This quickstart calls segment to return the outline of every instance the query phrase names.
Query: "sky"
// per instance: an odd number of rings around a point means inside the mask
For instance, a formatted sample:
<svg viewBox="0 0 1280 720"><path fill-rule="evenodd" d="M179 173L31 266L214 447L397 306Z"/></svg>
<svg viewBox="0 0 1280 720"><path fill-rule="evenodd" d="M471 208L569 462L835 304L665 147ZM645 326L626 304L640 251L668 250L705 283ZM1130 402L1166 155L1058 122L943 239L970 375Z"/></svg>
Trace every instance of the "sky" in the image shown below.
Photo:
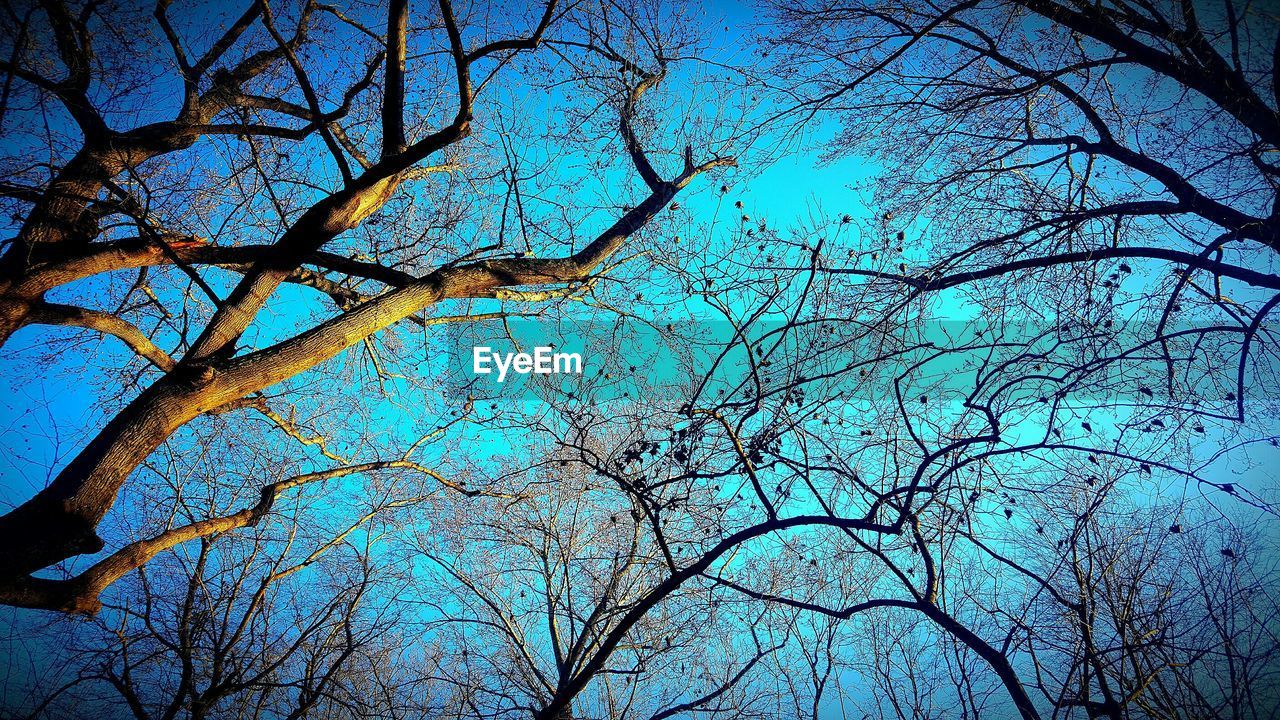
<svg viewBox="0 0 1280 720"><path fill-rule="evenodd" d="M105 375L86 376L84 368L111 368L129 357L115 340L67 328L31 327L20 332L0 354L0 505L17 503L45 485L119 405L106 390L113 380ZM862 184L876 176L877 166L866 157L851 156L827 162L821 158L822 141L837 133L836 122L824 118L812 125L805 143L791 143L781 157L769 158L765 152L749 153L739 172L699 179L680 200L689 229L705 234L708 251L727 248L739 231L740 215L749 215L751 225L764 221L787 237L790 228L819 221L833 224L844 213L861 222L878 214ZM439 398L420 394L421 386L389 380L391 399L371 399L363 410L371 424L386 426L388 437L409 436L399 426L419 430L424 419L417 410L424 404L451 401L443 396L458 389L442 385ZM248 347L262 347L297 330L297 320L323 307L310 289L282 287L265 318L246 335ZM1227 454L1214 464L1214 475L1246 484L1272 484L1280 452L1264 446ZM730 27L716 37L716 51L727 59L753 51L745 26L750 13L739 3L711 3L706 22L711 28ZM451 329L434 333L417 349L433 367L442 360L455 370L469 360L472 338ZM706 321L713 314L699 301L683 302L678 291L657 289L648 300L670 300L664 314L646 318L660 324ZM581 191L597 203L602 195L641 197L627 168L615 166L594 181L601 187ZM652 339L641 332L613 363L620 375L624 366L640 365L641 373L655 371L671 359L660 354L637 361ZM475 431L473 456L494 464L510 450L511 434ZM976 313L953 294L932 307L936 319L969 320ZM907 251L913 263L929 260L927 219L906 228L915 243ZM669 249L681 224L666 224L663 234L644 238L658 250ZM577 237L587 239L610 220L609 211L592 213ZM584 158L536 158L548 164L552 174L569 173ZM515 384L501 391L516 395L526 410L538 400ZM623 383L611 399L621 402L633 399L616 395L634 391L637 398L646 390ZM587 354L586 374L605 370L604 360ZM232 277L214 272L210 276L217 288L225 291ZM523 326L535 341L547 332L545 324ZM613 320L607 311L589 328L596 333ZM92 298L96 290L92 282L75 290L75 296ZM573 331L560 342L570 347L583 342ZM745 298L733 298L730 306L745 310ZM69 351L64 341L74 338L76 351ZM726 194L717 190L722 183L731 188ZM324 463L312 450L311 462ZM512 101L538 102L516 96Z"/></svg>

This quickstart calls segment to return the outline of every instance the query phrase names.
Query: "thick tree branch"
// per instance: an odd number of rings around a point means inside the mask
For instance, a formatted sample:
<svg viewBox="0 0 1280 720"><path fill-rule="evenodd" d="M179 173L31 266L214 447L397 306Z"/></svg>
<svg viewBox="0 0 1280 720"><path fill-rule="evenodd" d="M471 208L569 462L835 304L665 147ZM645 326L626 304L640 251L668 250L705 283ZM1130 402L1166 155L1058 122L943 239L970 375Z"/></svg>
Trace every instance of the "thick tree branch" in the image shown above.
<svg viewBox="0 0 1280 720"><path fill-rule="evenodd" d="M402 152L406 146L404 122L404 107L408 14L408 0L391 0L388 5L386 48L386 62L383 103L381 115L383 138L382 157L386 158Z"/></svg>

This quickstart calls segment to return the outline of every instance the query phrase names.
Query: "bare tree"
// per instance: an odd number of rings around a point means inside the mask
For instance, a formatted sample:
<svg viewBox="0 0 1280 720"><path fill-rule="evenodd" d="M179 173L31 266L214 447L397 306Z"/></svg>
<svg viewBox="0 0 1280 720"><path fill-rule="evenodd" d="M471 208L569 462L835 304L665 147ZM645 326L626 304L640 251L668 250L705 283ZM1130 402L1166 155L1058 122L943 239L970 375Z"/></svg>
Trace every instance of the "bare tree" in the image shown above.
<svg viewBox="0 0 1280 720"><path fill-rule="evenodd" d="M385 558L383 547L396 516L439 501L440 488L424 487L422 475L389 465L385 468L350 467L342 471L291 477L272 483L255 506L217 519L220 530L199 535L198 542L155 550L156 541L139 541L152 557L146 567L122 576L110 599L90 623L68 619L53 621L61 632L41 634L58 645L40 650L62 660L60 668L35 682L34 699L23 711L33 717L56 717L87 713L91 707L108 717L159 718L191 717L303 717L334 712L361 717L393 717L424 697L412 683L394 681L387 659L407 650L400 635L405 606L394 604L394 591L406 581ZM174 514L196 516L213 512L246 492L227 487L206 500L201 497L201 478L194 477ZM349 512L336 513L324 503L291 496L306 483L326 483L331 498L352 497ZM347 492L335 486L347 472L383 476ZM245 532L238 520L252 512L254 528ZM272 509L274 503L291 505L285 513ZM186 532L182 525L167 534Z"/></svg>
<svg viewBox="0 0 1280 720"><path fill-rule="evenodd" d="M263 3L199 29L163 2L146 17L99 5L11 11L4 121L50 113L18 134L3 191L16 218L4 265L5 338L42 337L48 363L80 363L96 378L102 422L0 521L0 601L22 607L99 615L73 683L37 694L48 712L102 682L138 717L221 714L489 717L826 717L855 708L871 717L1273 717L1277 583L1268 536L1275 497L1259 467L1274 457L1277 275L1277 24L1267 8L1143 2L775 3L745 68L703 58L710 23L663 3L548 3L510 11L481 4L334 8L305 1L285 7ZM874 163L869 208L815 208L807 219L759 217L747 181L677 196L756 146L795 151L797 141L825 141L828 159ZM519 348L529 318L548 344L583 341L605 351L581 378L499 386L432 367L433 350L492 332ZM96 357L58 328L75 327L120 340L129 351ZM158 121L151 105L177 77L183 109ZM139 47L164 60L154 76L118 65ZM195 634L193 596L219 612Z"/></svg>
<svg viewBox="0 0 1280 720"><path fill-rule="evenodd" d="M1221 606L1200 610L1199 592L1166 580L1159 603L1144 596L1155 572L1152 543L1165 547L1186 533L1214 537L1177 548L1169 571L1200 556L1236 562L1241 553L1204 526L1129 504L1190 487L1194 500L1246 527L1252 512L1271 513L1270 489L1221 477L1228 456L1239 462L1252 444L1275 444L1273 408L1258 402L1275 382L1274 338L1266 324L1280 286L1268 267L1275 243L1276 171L1275 18L1267 8L1181 3L1011 3L938 5L781 3L776 9L778 90L802 132L815 116L835 115L843 124L830 153L873 158L879 166L874 217L839 215L802 231L790 254L769 241L753 270L812 277L795 318L833 326L806 348L806 366L836 349L860 316L833 314L839 300L893 328L891 337L925 341L892 354L860 344L850 364L830 369L831 377L870 377L894 396L865 402L863 440L841 427L851 409L806 367L806 399L832 423L791 447L832 447L832 457L868 459L886 487L870 507L890 512L901 539L866 547L902 587L827 597L741 584L747 595L847 619L885 607L915 610L984 663L1023 718L1058 713L1113 717L1172 717L1188 706L1227 716L1253 716L1249 702L1276 663L1268 636L1196 635L1200 612L1213 619L1228 606L1234 566L1213 568ZM1154 669L1143 637L1197 636L1178 650L1250 669L1228 679L1206 665L1187 673ZM893 711L907 715L929 706L940 687L938 674L893 663L890 652L876 671L901 690ZM1255 609L1268 617L1275 605L1273 579L1262 570ZM794 458L811 483L816 465ZM1179 608L1154 620L1164 602ZM840 241L851 225L862 238Z"/></svg>
<svg viewBox="0 0 1280 720"><path fill-rule="evenodd" d="M438 639L448 659L435 682L454 684L467 709L459 716L494 718L518 709L538 717L617 717L666 718L701 713L770 718L766 700L772 695L757 682L765 663L794 640L780 611L727 601L664 560L659 546L669 536L649 525L613 482L582 474L582 464L556 461L538 471L552 481L535 502L491 500L492 508L454 507L469 518L438 518L436 523L459 528L459 534L421 533L413 550L430 569L417 581L423 604L438 612L427 634Z"/></svg>
<svg viewBox="0 0 1280 720"><path fill-rule="evenodd" d="M92 608L92 601L72 583L31 579L30 573L79 554L99 552L104 544L94 531L133 472L171 435L200 415L259 405L261 391L325 362L381 330L446 301L483 298L514 299L505 288L523 285L550 286L542 298L571 293L701 173L733 163L727 156L698 160L690 144L671 171L653 159L633 125L642 97L663 80L671 53L652 24L665 18L606 7L595 17L549 3L510 34L471 33L448 2L420 21L422 42L438 49L425 71L453 99L452 108L420 107L421 119L410 114L405 80L412 15L406 2L392 3L375 32L359 18L308 2L284 16L284 9L255 2L217 36L199 60L170 20L168 3L156 6L153 19L169 45L183 90L182 109L172 118L123 131L113 128L115 114L138 114L141 93L101 107L93 102L98 85L119 77L96 62L94 39L106 33L125 34L144 19L110 15L93 3L76 12L56 3L16 16L7 86L39 102L56 101L76 123L80 144L72 160L57 164L43 181L12 184L10 195L29 209L6 253L5 336L34 321L81 325L121 337L159 369L45 487L1 518L6 601L31 607ZM647 192L585 245L546 259L500 253L501 244L466 243L444 254L432 253L424 268L340 256L324 249L380 212L423 171L421 162L458 146L471 135L480 97L520 54L536 50L557 55L576 53L618 68L605 102L617 107L613 126ZM197 177L162 178L163 193L180 199L173 208L157 207L145 170L211 134L244 138L245 152L236 163L265 190L278 226L243 228L259 242L244 242L241 220L216 225L229 236L212 238L171 228L187 203L199 202L201 187L169 186ZM47 305L42 298L50 291L109 271L144 270L159 265L176 266L189 283L180 303L202 294L200 310L184 306L173 337L181 352L166 354L118 312ZM341 312L256 348L245 348L244 334L285 281L307 284L337 300ZM374 153L340 123L359 99L380 119L382 138ZM338 94L318 64L349 48L363 55L364 69ZM297 181L277 181L273 169L263 169L262 150L289 157L283 141L297 138L308 159L291 167ZM204 276L208 265L229 267L241 276L221 292ZM308 37L321 22L334 33L308 64ZM316 162L333 171L319 187L310 182ZM418 320L428 326L457 318L437 316ZM642 46L648 57L634 60L626 52ZM381 69L381 92L367 97ZM161 296L157 310L174 319ZM138 231L135 237L120 237L121 227ZM37 138L61 144L64 134ZM229 208L213 199L215 214ZM356 290L366 280L379 289Z"/></svg>

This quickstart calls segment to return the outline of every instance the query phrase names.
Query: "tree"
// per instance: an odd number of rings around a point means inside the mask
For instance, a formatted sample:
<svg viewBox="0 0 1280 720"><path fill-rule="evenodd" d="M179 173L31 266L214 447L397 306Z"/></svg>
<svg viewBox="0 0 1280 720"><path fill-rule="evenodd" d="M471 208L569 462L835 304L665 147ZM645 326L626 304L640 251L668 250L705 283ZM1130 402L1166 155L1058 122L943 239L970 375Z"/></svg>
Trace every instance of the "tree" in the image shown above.
<svg viewBox="0 0 1280 720"><path fill-rule="evenodd" d="M276 561L251 549L261 533L323 521L312 542L344 537L338 585L311 576L260 609L261 617L352 619L314 626L333 642L303 643L286 693L250 683L224 702L247 713L363 712L373 716L825 716L855 706L869 716L1098 717L1265 716L1273 704L1277 578L1268 560L1275 499L1260 467L1274 461L1276 274L1276 22L1255 8L1010 1L945 5L777 3L744 52L713 53L721 23L656 4L550 4L514 14L444 3L430 11L255 7L206 72L259 55L264 69L234 85L231 135L183 168L147 160L93 191L102 218L71 262L25 250L10 293L12 322L84 325L124 340L139 357L102 362L103 426L0 524L10 545L8 604L87 613L145 636L167 636L113 615L134 583L171 602L203 574L165 569L195 547L233 548L218 570L269 578ZM702 176L742 160L754 174L780 153L803 157L820 141L829 160L874 163L866 207L829 208L822 196L804 220L766 216L746 174L718 183ZM166 58L198 43L169 6L127 23L90 8L60 43L20 29L11 56L13 97L64 108L66 100L29 68L68 67L105 28L154 26ZM581 377L536 376L505 386L431 363L497 337L510 346L585 346L598 350ZM17 247L54 181L13 181ZM209 683L147 691L146 702L195 715ZM240 676L254 678L270 660L232 648L206 652L244 659ZM27 25L57 37L57 9L31 11ZM99 638L94 644L117 668L130 641ZM100 550L98 536L114 548L85 570L74 555ZM329 72L358 48L367 70ZM295 497L316 502L313 517L282 504ZM437 97L412 78L435 78L450 94ZM62 334L48 348L76 357Z"/></svg>
<svg viewBox="0 0 1280 720"><path fill-rule="evenodd" d="M582 474L582 465L554 460L537 469L512 471L549 476L550 486L539 493L542 502L510 502L495 498L484 509L471 504L450 509L469 518L437 518L438 522L467 529L462 537L421 532L408 552L426 567L414 586L422 604L438 611L423 633L436 638L446 657L439 681L454 684L473 717L498 717L517 708L538 717L676 717L701 712L767 717L772 692L756 683L764 664L793 643L786 613L766 606L725 602L663 553L663 545L679 542L662 524L650 525L637 505L611 479ZM533 491L537 481L531 476L527 486Z"/></svg>
<svg viewBox="0 0 1280 720"><path fill-rule="evenodd" d="M664 80L670 55L678 55L680 35L660 36L623 10L605 9L595 18L549 3L517 32L463 38L465 28L450 3L440 3L421 43L444 49L427 68L441 90L452 85L453 108L412 107L406 84L411 15L406 2L391 3L380 34L353 18L313 2L299 6L288 24L269 4L254 3L217 35L199 59L170 20L168 3L154 9L183 89L181 109L173 117L117 130L115 115L138 119L148 86L105 103L95 101L103 83L130 77L111 65L127 60L126 47L99 58L93 40L102 33L125 34L141 20L89 5L77 13L56 3L15 18L12 58L4 67L16 91L38 103L57 102L76 127L28 140L34 153L62 147L70 131L75 154L41 180L20 174L17 160L8 194L28 209L5 255L4 337L30 322L79 325L120 337L160 370L43 489L0 518L0 536L7 547L3 571L6 602L33 607L93 609L93 601L71 583L33 578L30 573L105 546L95 532L132 472L171 435L200 415L260 405L263 390L320 364L387 327L449 300L504 297L505 288L525 285L552 286L552 295L586 279L699 175L732 162L727 156L698 161L690 144L677 171L657 170L633 125L643 96ZM384 264L343 257L325 249L380 211L421 172L420 162L460 145L471 133L482 92L520 53L540 49L545 53L573 53L618 68L607 84L620 119L615 127L648 193L578 250L552 258L512 257L497 247L462 244L419 274L403 269L424 259L415 252L392 253ZM204 198L196 177L147 177L153 165L209 136L243 137L242 153L229 169L262 183L279 227L218 227L229 233L224 239L175 230L173 214ZM191 293L201 292L212 306L186 308L170 339L182 350L176 360L120 314L44 302L48 292L99 274L169 264L183 271ZM308 285L332 296L342 312L250 352L241 338L285 281ZM376 154L344 130L340 121L356 108L377 113L382 133ZM344 83L318 80L348 46L361 57L362 70ZM301 154L326 149L327 156L264 169L263 151L288 160L286 141L301 143ZM206 265L228 266L241 276L221 292L200 274ZM332 35L313 49L307 40L321 22ZM318 188L305 179L317 175L315 162L333 171ZM650 58L633 60L624 53L647 42ZM288 191L275 189L277 173L294 175ZM170 209L154 198L156 184L176 202ZM213 218L234 207L212 198ZM382 84L377 98L367 98L381 67ZM366 281L384 289L372 293L355 288ZM447 320L420 317L423 326ZM553 22L563 35L547 36Z"/></svg>
<svg viewBox="0 0 1280 720"><path fill-rule="evenodd" d="M808 270L832 283L864 279L844 292L874 298L877 317L900 318L937 345L904 357L878 387L894 388L885 412L894 425L868 432L894 446L897 482L878 501L918 529L899 552L876 550L914 597L820 599L741 588L750 595L845 618L885 605L914 609L986 662L1023 718L1054 711L1106 717L1155 716L1187 705L1186 688L1206 712L1242 715L1256 691L1237 675L1212 691L1214 670L1159 676L1133 634L1176 633L1196 621L1184 614L1152 621L1141 588L1150 583L1145 544L1191 531L1191 523L1138 512L1146 528L1108 522L1086 550L1078 547L1089 526L1137 498L1177 492L1180 483L1237 507L1221 511L1246 524L1250 506L1271 512L1267 492L1222 479L1224 453L1275 440L1272 408L1252 403L1275 381L1274 341L1266 322L1277 302L1277 277L1266 269L1275 250L1276 167L1275 18L1268 9L1193 4L1007 2L939 5L779 3L776 65L795 81L780 87L800 124L829 113L843 121L830 155L874 156L880 173L873 186L880 207L865 226L862 246L816 258ZM1198 657L1235 654L1230 632L1180 647ZM1232 561L1240 551L1208 540L1175 551L1183 563L1203 554ZM852 219L847 215L809 230L806 248L819 248ZM1265 640L1252 642L1246 666L1269 674L1275 653ZM1057 606L1048 614L1015 611L1021 592ZM978 310L940 329L929 318L961 309L961 300ZM1180 610L1205 599L1168 588ZM1117 577L1112 587L1095 573L1106 557ZM812 303L806 318L829 321L828 304ZM837 428L812 437L831 447ZM1059 585L1061 572L1075 572L1073 588ZM853 443L833 454L845 458L857 452ZM913 683L934 677L907 669ZM1274 605L1267 579L1258 587ZM1115 607L1117 584L1128 598Z"/></svg>
<svg viewBox="0 0 1280 720"><path fill-rule="evenodd" d="M130 717L138 720L263 715L298 718L320 713L391 717L425 700L421 688L396 681L397 668L387 667L388 658L410 651L401 637L406 608L394 602L394 593L407 579L383 560L386 537L397 513L414 512L439 500L440 493L422 487L419 475L391 469L370 474L386 480L378 492L366 483L347 489L333 487L342 476L286 478L275 485L298 487L309 481L329 484L330 498L350 497L350 511L336 514L322 502L294 497L288 512L265 512L251 530L225 528L160 554L139 571L122 576L110 602L89 622L57 621L58 633L40 633L57 644L40 650L59 660L56 671L38 679L33 702L23 710L33 715L70 716L94 711L106 717ZM219 484L197 476L187 485L191 498L180 503L180 514L199 516L235 500L245 489L225 488L204 503L201 486Z"/></svg>

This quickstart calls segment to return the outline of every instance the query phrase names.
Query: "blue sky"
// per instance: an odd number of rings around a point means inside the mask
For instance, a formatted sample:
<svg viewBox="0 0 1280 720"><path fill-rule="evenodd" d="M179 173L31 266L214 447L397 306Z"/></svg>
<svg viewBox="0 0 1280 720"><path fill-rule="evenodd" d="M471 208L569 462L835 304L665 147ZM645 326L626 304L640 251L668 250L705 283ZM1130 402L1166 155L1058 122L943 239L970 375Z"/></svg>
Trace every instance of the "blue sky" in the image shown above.
<svg viewBox="0 0 1280 720"><path fill-rule="evenodd" d="M32 327L21 331L0 355L0 476L0 502L17 503L44 485L120 403L109 391L116 379L106 370L122 365L129 355L116 341L65 328ZM679 200L683 207L657 229L637 237L638 248L657 252L674 249L676 236L702 247L709 257L737 248L743 226L765 222L787 241L794 228L814 224L832 226L833 232L860 233L857 229L838 230L840 216L850 214L855 228L879 214L862 185L876 176L877 166L865 157L849 156L825 163L820 160L822 142L837 133L837 123L825 118L812 126L804 143L791 143L779 158L755 150L745 153L739 171L698 179ZM626 163L613 162L605 173L589 176L590 150L559 156L537 145L526 148L529 163L547 169L549 191L572 185L575 172L591 179L578 183L582 204L596 209L584 213L574 240L585 241L616 217L616 209L602 207L612 202L638 201L644 192ZM447 396L457 388L427 378L420 384L386 379L387 397L370 396L356 414L372 425L384 447L399 447L435 422L435 411L459 400ZM290 334L320 313L331 313L326 300L306 288L283 287L261 320L245 337L248 348L261 347ZM1266 445L1225 454L1214 466L1213 476L1270 490L1280 452ZM715 51L727 60L753 51L745 26L749 11L738 3L710 4L708 25L714 29L727 23L731 30L715 33ZM664 304L645 320L686 324L715 317L701 297L687 298L675 285L642 288L650 301ZM407 345L402 362L418 361L433 369L441 359L430 352L454 353L442 359L457 366L469 361L469 349L450 328L423 339L419 330L404 335L421 338L421 346ZM471 428L469 452L479 469L494 469L511 453L519 432ZM929 260L930 247L927 217L903 228L912 238L904 257L915 264ZM935 319L969 320L976 312L954 292L930 307ZM541 117L555 104L555 94L532 96L514 91L497 97ZM88 304L102 292L102 278L66 290L64 295ZM302 465L327 463L313 449L300 452L284 443L280 449ZM201 161L215 167L227 160L212 143L195 151ZM695 111L707 98L675 95L672 107ZM214 287L225 293L236 276L213 270L208 275ZM1201 488L1184 488L1175 480L1156 485L1162 492L1199 494ZM754 298L738 295L725 298L729 308L743 312ZM543 240L534 245L538 253L558 254L570 248ZM528 393L516 396L524 411L536 414L538 401ZM653 375L656 361L645 357L639 373ZM851 246L878 240L845 236L839 240ZM334 396L358 396L355 385L334 390ZM404 204L427 203L425 193L405 196ZM341 451L370 452L379 448L366 445L340 447ZM638 364L625 349L617 367ZM359 380L366 388L374 385L366 366ZM1213 428L1203 454L1222 436ZM640 395L642 390L625 384L619 391ZM697 267L697 259L683 255L685 267ZM556 198L547 197L541 209L547 213ZM601 323L613 322L611 313L600 311ZM600 371L589 358L586 374ZM1032 424L1022 430L1031 434L1043 428ZM179 455L188 435L178 435ZM357 364L362 348L350 351ZM74 337L74 351L63 343Z"/></svg>

